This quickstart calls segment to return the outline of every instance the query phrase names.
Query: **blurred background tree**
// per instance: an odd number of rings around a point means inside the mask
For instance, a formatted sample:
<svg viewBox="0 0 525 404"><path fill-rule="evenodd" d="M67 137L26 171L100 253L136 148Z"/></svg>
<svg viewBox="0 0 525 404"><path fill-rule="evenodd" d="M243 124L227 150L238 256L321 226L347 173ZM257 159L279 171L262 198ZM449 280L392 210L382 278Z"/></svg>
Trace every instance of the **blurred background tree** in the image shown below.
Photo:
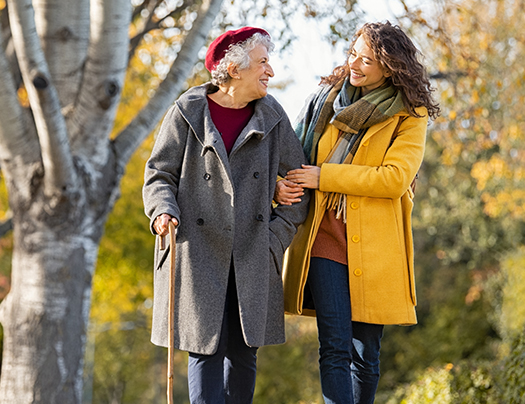
<svg viewBox="0 0 525 404"><path fill-rule="evenodd" d="M525 42L522 29L525 19L522 11L523 1L463 0L459 2L436 2L431 11L405 7L405 14L401 19L419 41L436 80L437 94L444 114L430 127L425 159L417 192L414 220L420 326L390 329L384 340L382 395L378 402L432 403L424 394L450 390L451 395L439 403L523 403L525 381L516 361L523 358L523 319L519 303L525 296L523 288L510 281L523 271L523 262L509 257L521 256L525 233L524 218L524 145L525 125L523 121ZM419 380L392 399L388 391L402 381ZM502 324L505 314L512 313L517 322L511 336L509 323ZM509 346L513 347L513 358L508 360Z"/></svg>

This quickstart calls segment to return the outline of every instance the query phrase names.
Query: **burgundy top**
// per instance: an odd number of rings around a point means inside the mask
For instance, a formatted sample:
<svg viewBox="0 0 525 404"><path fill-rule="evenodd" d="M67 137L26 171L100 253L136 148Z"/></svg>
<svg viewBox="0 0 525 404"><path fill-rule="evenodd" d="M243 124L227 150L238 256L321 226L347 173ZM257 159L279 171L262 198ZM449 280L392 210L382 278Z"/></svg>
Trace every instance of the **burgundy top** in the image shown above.
<svg viewBox="0 0 525 404"><path fill-rule="evenodd" d="M228 154L229 154L237 138L249 121L254 112L254 103L250 102L246 107L240 109L228 108L222 106L213 101L210 97L207 97L210 112L212 120L221 135Z"/></svg>

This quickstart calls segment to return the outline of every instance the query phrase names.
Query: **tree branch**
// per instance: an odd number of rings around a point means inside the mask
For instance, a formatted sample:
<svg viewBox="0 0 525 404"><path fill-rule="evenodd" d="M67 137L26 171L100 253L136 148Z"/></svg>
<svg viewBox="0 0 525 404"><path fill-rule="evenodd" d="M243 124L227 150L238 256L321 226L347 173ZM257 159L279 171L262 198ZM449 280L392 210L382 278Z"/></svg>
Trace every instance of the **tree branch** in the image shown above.
<svg viewBox="0 0 525 404"><path fill-rule="evenodd" d="M95 164L104 165L107 158L108 149L100 146L108 141L120 97L126 71L129 39L128 32L131 13L131 4L129 0L91 0L91 36L87 60L84 70L84 77L76 107L71 118L71 134L72 146L76 153L88 156Z"/></svg>
<svg viewBox="0 0 525 404"><path fill-rule="evenodd" d="M440 80L447 80L452 81L456 80L460 77L464 77L467 76L467 73L462 71L455 71L445 72L439 71L429 75L430 80L431 79Z"/></svg>
<svg viewBox="0 0 525 404"><path fill-rule="evenodd" d="M10 64L6 57L3 48L0 46L0 161L5 162L12 162L16 160L22 163L22 165L26 162L33 162L40 158L40 152L38 143L36 139L34 126L29 125L23 110L18 101L17 90L18 87L15 82L11 73ZM9 165L2 163L3 170L9 170ZM0 30L0 42L2 42L2 34Z"/></svg>
<svg viewBox="0 0 525 404"><path fill-rule="evenodd" d="M160 25L160 21L152 22L151 17L152 19L152 13L148 18L148 19L143 30L130 39L130 47L129 51L128 62L131 60L135 53L138 46L145 35L154 29L158 29Z"/></svg>
<svg viewBox="0 0 525 404"><path fill-rule="evenodd" d="M140 14L141 14L143 10L148 9L148 10L152 7L153 10L165 0L145 0L142 4L134 8L132 14L131 20L134 22L136 18L138 18Z"/></svg>
<svg viewBox="0 0 525 404"><path fill-rule="evenodd" d="M205 0L201 7L197 18L187 36L181 49L166 78L161 84L149 103L144 107L134 119L118 136L115 140L115 149L119 166L124 167L133 153L140 144L151 132L160 120L169 106L174 101L198 58L198 53L205 44L207 35L222 4L222 0Z"/></svg>
<svg viewBox="0 0 525 404"><path fill-rule="evenodd" d="M162 22L166 20L169 16L170 17L177 19L174 17L189 6L188 1L183 1L182 5L176 8L165 16L159 19L154 19L155 15L154 12L157 7L161 4L163 0L160 0L155 3L151 2L148 5L147 12L148 10L148 16L141 31L134 36L130 39L130 48L129 52L128 63L129 63L134 55L141 41L146 34L156 29L160 29ZM150 7L152 3L154 7Z"/></svg>
<svg viewBox="0 0 525 404"><path fill-rule="evenodd" d="M0 41L2 47L5 53L5 56L9 62L11 73L13 77L15 84L15 88L19 88L20 84L22 83L22 79L15 51L10 28L8 10L7 5L0 15L0 22L1 30L0 35L3 37Z"/></svg>
<svg viewBox="0 0 525 404"><path fill-rule="evenodd" d="M66 188L73 188L76 181L67 137L65 121L61 113L57 92L50 79L49 71L35 26L34 13L31 1L27 0L8 0L11 30L25 86L32 109L39 138L45 174L44 179L44 193L49 196L62 194Z"/></svg>
<svg viewBox="0 0 525 404"><path fill-rule="evenodd" d="M52 80L57 90L62 108L73 104L77 96L82 76L82 70L86 57L89 41L89 0L41 0L34 2L36 27L39 35Z"/></svg>
<svg viewBox="0 0 525 404"><path fill-rule="evenodd" d="M23 82L21 73L17 58L16 57L16 52L14 47L14 43L11 36L6 44L5 55L9 63L10 69L14 82L15 88L19 89Z"/></svg>

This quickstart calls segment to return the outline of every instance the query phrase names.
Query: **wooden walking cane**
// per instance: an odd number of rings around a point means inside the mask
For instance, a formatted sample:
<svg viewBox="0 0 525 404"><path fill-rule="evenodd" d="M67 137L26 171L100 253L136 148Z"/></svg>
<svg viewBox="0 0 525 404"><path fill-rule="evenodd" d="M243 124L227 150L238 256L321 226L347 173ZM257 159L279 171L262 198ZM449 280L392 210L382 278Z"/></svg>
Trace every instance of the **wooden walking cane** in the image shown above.
<svg viewBox="0 0 525 404"><path fill-rule="evenodd" d="M173 404L173 388L174 366L174 329L175 315L174 311L175 289L175 280L176 244L176 228L172 221L169 221L170 260L169 271L169 307L168 330L168 356L167 379L167 404ZM165 249L165 240L163 235L160 239L160 249Z"/></svg>

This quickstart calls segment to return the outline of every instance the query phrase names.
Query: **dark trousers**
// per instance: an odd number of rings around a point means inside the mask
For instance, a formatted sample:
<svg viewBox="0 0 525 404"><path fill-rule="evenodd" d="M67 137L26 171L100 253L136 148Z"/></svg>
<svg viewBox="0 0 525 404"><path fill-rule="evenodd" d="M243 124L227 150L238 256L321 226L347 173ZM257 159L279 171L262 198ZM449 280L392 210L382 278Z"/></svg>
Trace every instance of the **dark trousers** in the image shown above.
<svg viewBox="0 0 525 404"><path fill-rule="evenodd" d="M383 325L369 324L352 321L349 287L348 266L326 259L315 257L311 259L308 281L316 310L320 347L320 372L322 392L326 404L373 404L379 378L379 360L380 342L383 332Z"/></svg>
<svg viewBox="0 0 525 404"><path fill-rule="evenodd" d="M188 365L188 379L190 400L191 404L248 404L252 403L255 385L256 371L257 348L247 346L244 340L240 320L234 272L231 268L221 332L218 348L215 354L211 355L189 354Z"/></svg>

